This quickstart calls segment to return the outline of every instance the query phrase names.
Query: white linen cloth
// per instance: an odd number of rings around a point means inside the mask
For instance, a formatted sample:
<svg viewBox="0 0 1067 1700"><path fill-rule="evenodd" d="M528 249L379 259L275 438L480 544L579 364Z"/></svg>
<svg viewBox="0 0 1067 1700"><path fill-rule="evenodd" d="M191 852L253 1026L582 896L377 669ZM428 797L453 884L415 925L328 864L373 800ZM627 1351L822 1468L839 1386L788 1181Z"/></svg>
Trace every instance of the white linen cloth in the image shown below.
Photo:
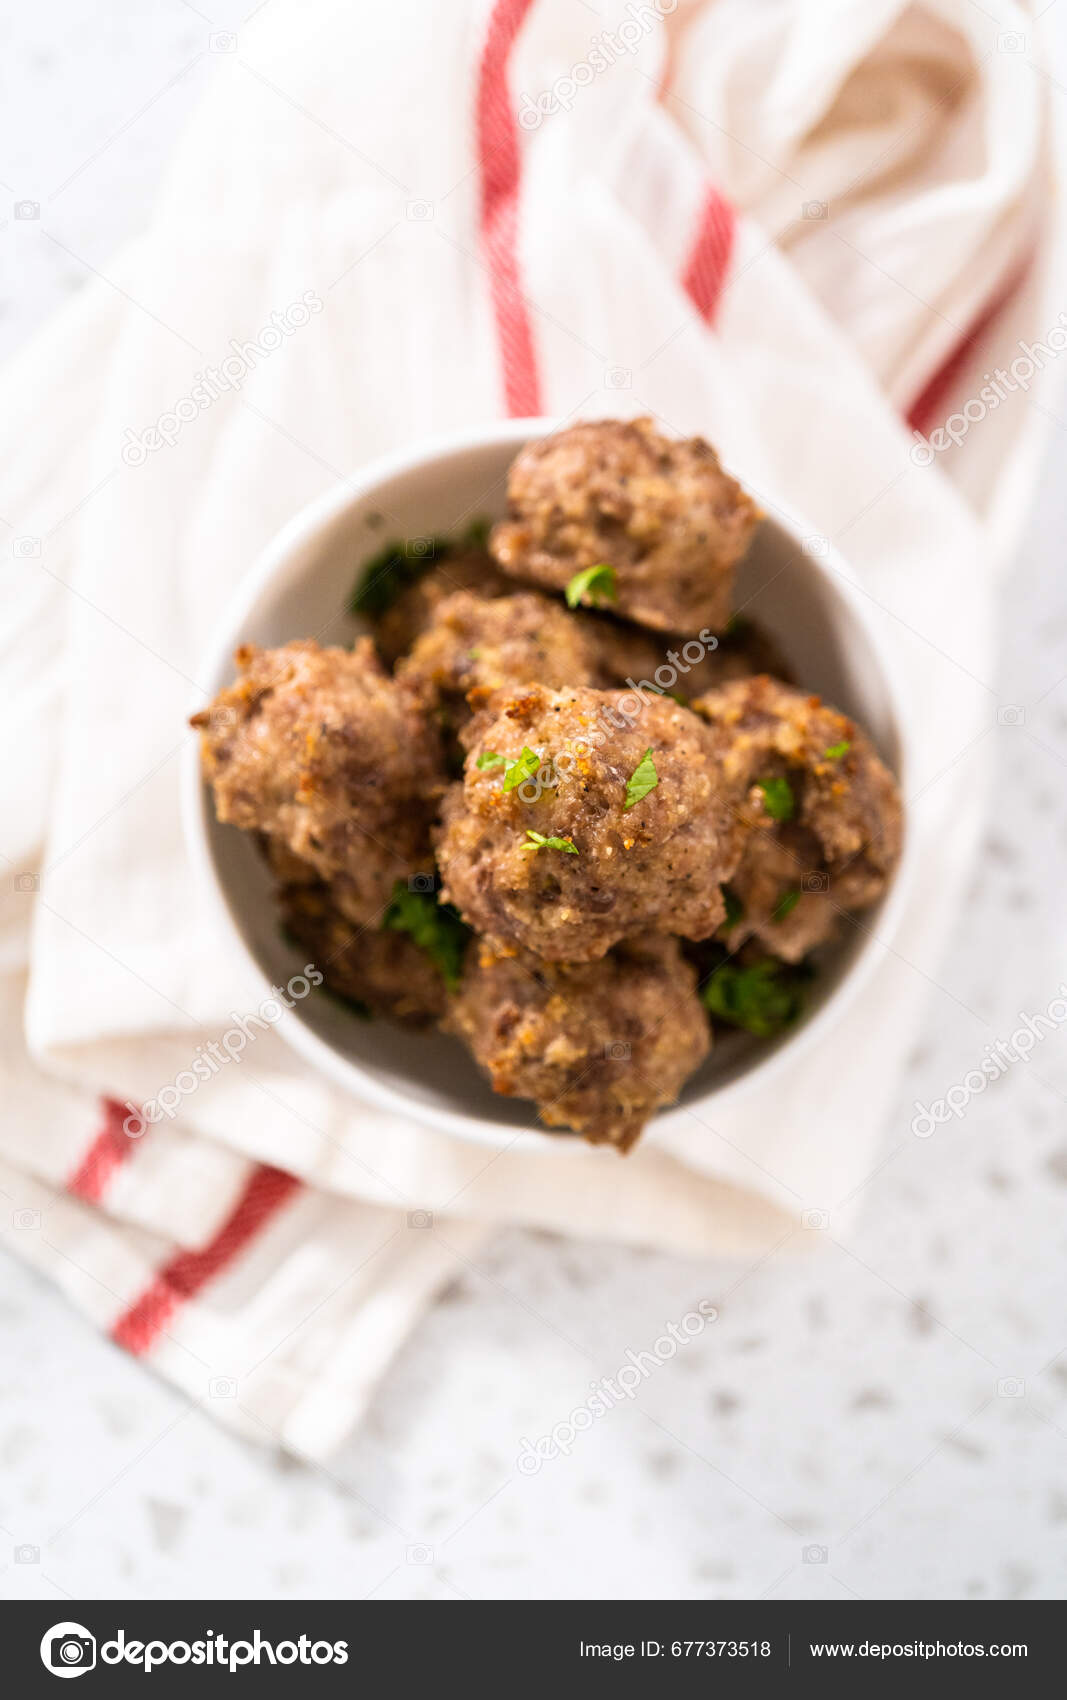
<svg viewBox="0 0 1067 1700"><path fill-rule="evenodd" d="M1025 6L949 0L855 0L576 5L570 0L395 0L388 8L274 0L220 59L150 225L9 369L0 416L1 511L10 528L0 727L8 800L0 833L0 1168L4 1242L48 1272L89 1315L227 1421L316 1458L336 1447L438 1284L466 1267L492 1223L517 1222L684 1251L757 1255L799 1229L804 1210L848 1211L879 1161L879 1136L919 1019L942 997L937 967L973 847L982 791L974 775L999 706L991 683L993 598L1035 475L1057 350L1004 402L980 409L926 465L903 418L918 401L927 432L981 390L984 374L1057 326L1062 273L1051 123L1036 27ZM782 505L841 548L883 631L920 736L907 803L921 871L897 935L879 939L879 968L836 1034L719 1115L649 1139L625 1162L603 1149L558 1152L534 1131L498 1155L355 1102L315 1075L271 1032L133 1147L96 1099L147 1100L260 996L193 887L178 821L177 762L207 636L228 593L283 521L376 453L531 404L562 418L651 411L670 431L706 434L770 512ZM198 401L204 372L232 358L241 385Z"/></svg>

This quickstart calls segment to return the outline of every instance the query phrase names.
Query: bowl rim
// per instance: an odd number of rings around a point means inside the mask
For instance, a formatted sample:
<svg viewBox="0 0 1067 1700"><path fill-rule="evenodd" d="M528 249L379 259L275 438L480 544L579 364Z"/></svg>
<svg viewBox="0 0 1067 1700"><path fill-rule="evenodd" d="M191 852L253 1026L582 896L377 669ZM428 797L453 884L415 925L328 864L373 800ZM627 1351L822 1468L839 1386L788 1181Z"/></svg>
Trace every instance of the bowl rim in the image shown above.
<svg viewBox="0 0 1067 1700"><path fill-rule="evenodd" d="M197 672L217 685L242 638L242 629L267 590L282 576L295 557L382 484L438 460L492 447L515 447L560 429L564 422L546 416L492 421L419 439L405 448L374 458L342 483L308 502L273 536L231 593L205 644ZM527 1128L414 1101L401 1090L374 1078L300 1020L282 1020L277 1029L300 1056L353 1096L414 1122L499 1151L518 1145L545 1155L578 1156L590 1149L584 1140L533 1125ZM717 1110L766 1084L817 1045L859 995L881 957L877 947L894 938L914 875L914 838L905 811L902 852L889 888L876 910L878 932L869 931L819 1008L793 1032L731 1079L710 1087L694 1107L713 1102ZM896 676L847 561L830 541L817 555L803 546L817 529L777 502L765 519L807 556L833 600L842 601L863 633L875 662L898 752L896 777L904 793L909 765L908 719ZM184 839L199 891L266 995L272 984L245 938L211 850L209 792L201 777L199 739L192 737L183 752L180 785ZM642 1143L655 1139L656 1127L695 1108L673 1103L652 1117ZM203 707L203 690L196 691L189 713Z"/></svg>

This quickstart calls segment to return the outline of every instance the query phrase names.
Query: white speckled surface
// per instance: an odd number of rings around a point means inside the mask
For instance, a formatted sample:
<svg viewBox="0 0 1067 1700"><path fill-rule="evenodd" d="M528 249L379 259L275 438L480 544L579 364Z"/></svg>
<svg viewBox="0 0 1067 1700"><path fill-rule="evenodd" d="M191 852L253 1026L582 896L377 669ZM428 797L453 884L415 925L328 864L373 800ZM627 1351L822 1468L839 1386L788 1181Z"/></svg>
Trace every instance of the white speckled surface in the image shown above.
<svg viewBox="0 0 1067 1700"><path fill-rule="evenodd" d="M1047 1005L1067 975L1067 890L1062 873L1067 832L1067 604L1061 542L1067 522L1067 422L1061 421L1005 610L1001 698L1025 708L1024 725L992 727L999 754L993 823L907 1079L860 1225L847 1237L811 1232L802 1257L772 1257L757 1268L691 1263L510 1232L453 1286L401 1357L365 1428L330 1476L243 1446L104 1341L24 1267L6 1260L0 1311L0 1592L7 1597L301 1596L1062 1597L1067 1576L1067 1037L1058 1031L929 1140L910 1133L914 1099L934 1099L980 1061L986 1043ZM138 227L208 62L208 34L237 20L213 0L211 22L182 0L23 8L8 42L1 195L49 202L51 228L92 264ZM514 1468L522 1436L536 1437L586 1398L590 1380L612 1372L704 1297L721 1317L648 1378L641 1391L533 1477ZM11 220L0 233L7 282L0 348L10 352L83 280L84 267L31 222ZM39 1562L15 1562L19 1544L40 1549Z"/></svg>

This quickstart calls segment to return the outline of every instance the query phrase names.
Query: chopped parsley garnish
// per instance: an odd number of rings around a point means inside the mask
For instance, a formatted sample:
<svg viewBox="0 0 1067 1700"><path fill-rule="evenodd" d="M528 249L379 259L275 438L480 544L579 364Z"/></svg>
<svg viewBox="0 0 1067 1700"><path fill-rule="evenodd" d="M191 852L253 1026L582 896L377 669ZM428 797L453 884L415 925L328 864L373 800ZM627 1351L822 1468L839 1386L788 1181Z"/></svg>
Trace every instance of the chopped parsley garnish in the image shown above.
<svg viewBox="0 0 1067 1700"><path fill-rule="evenodd" d="M375 619L384 614L401 592L421 577L437 558L439 546L448 547L442 540L426 540L425 552L417 555L407 555L403 541L393 541L387 544L362 567L349 603L349 612Z"/></svg>
<svg viewBox="0 0 1067 1700"><path fill-rule="evenodd" d="M392 899L383 919L383 928L406 933L429 956L441 973L450 990L455 990L459 982L463 959L470 933L458 913L451 905L440 903L433 892L412 891L404 881L398 880L394 886Z"/></svg>
<svg viewBox="0 0 1067 1700"><path fill-rule="evenodd" d="M390 541L362 566L349 603L349 612L374 619L384 614L403 590L413 584L435 563L461 548L485 548L490 526L486 519L475 520L459 540L442 537L420 538L407 543L401 540Z"/></svg>
<svg viewBox="0 0 1067 1700"><path fill-rule="evenodd" d="M772 920L776 923L783 922L796 906L800 898L800 892L798 888L790 888L783 892L772 914Z"/></svg>
<svg viewBox="0 0 1067 1700"><path fill-rule="evenodd" d="M838 759L844 756L851 748L851 741L845 739L827 748L824 752L825 759Z"/></svg>
<svg viewBox="0 0 1067 1700"><path fill-rule="evenodd" d="M715 969L701 990L702 1001L712 1018L746 1031L760 1038L773 1038L786 1029L799 1015L802 1005L800 983L805 977L804 973L771 959L764 959L746 966L728 959Z"/></svg>
<svg viewBox="0 0 1067 1700"><path fill-rule="evenodd" d="M758 788L763 792L765 807L771 818L777 821L788 821L795 813L795 800L793 791L788 781L780 776L758 781Z"/></svg>
<svg viewBox="0 0 1067 1700"><path fill-rule="evenodd" d="M578 849L570 838L557 836L546 836L527 828L526 835L530 843L526 848L545 848L559 850L572 854L579 854Z"/></svg>
<svg viewBox="0 0 1067 1700"><path fill-rule="evenodd" d="M491 770L507 765L505 757L494 750L485 750L478 757L475 764L478 770L483 771Z"/></svg>
<svg viewBox="0 0 1067 1700"><path fill-rule="evenodd" d="M583 570L574 575L566 586L565 597L569 609L576 609L586 598L592 606L598 606L606 601L617 601L617 587L615 569L607 563L600 563Z"/></svg>
<svg viewBox="0 0 1067 1700"><path fill-rule="evenodd" d="M652 748L648 747L626 786L626 798L623 806L624 812L628 811L658 786L659 780L652 756Z"/></svg>
<svg viewBox="0 0 1067 1700"><path fill-rule="evenodd" d="M723 887L722 894L726 912L724 925L728 930L733 928L744 916L744 910L743 906L733 891L728 887Z"/></svg>
<svg viewBox="0 0 1067 1700"><path fill-rule="evenodd" d="M535 751L524 745L518 758L507 767L502 783L503 792L509 792L527 780L536 776L541 767L541 756Z"/></svg>

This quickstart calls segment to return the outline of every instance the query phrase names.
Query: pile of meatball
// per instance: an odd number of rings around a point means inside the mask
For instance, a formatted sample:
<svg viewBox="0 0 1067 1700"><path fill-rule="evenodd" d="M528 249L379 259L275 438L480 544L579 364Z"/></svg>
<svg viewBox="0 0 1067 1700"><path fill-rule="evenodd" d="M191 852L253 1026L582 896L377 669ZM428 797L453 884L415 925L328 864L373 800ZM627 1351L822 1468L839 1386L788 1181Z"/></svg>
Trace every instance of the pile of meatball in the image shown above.
<svg viewBox="0 0 1067 1700"><path fill-rule="evenodd" d="M582 423L527 445L509 469L507 518L460 541L389 549L361 568L353 603L373 627L348 650L302 639L272 650L240 648L235 682L194 718L219 819L254 834L275 875L280 919L354 1014L443 1029L467 1046L497 1092L532 1100L544 1125L629 1150L654 1112L673 1102L725 1024L767 1036L797 1014L793 985L850 916L880 899L901 851L898 786L859 726L795 685L771 640L733 611L733 577L761 515L703 439L669 440L641 419Z"/></svg>

